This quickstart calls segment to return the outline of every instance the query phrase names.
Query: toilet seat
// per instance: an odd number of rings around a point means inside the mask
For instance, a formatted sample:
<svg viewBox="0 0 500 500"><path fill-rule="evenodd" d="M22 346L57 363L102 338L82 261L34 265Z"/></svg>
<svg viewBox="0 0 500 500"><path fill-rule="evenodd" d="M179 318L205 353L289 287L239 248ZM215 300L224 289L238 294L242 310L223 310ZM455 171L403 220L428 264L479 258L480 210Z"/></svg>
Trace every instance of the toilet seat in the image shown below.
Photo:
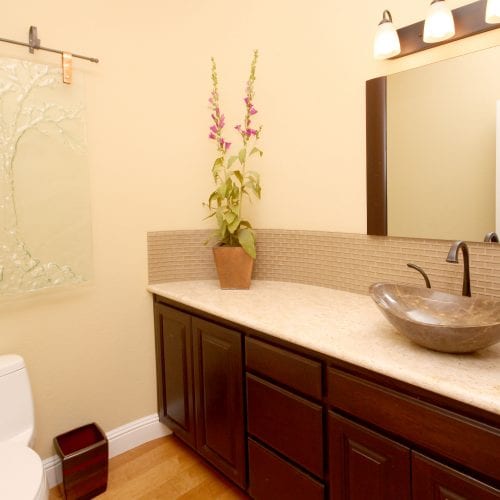
<svg viewBox="0 0 500 500"><path fill-rule="evenodd" d="M48 491L45 474L42 462L39 456L30 448L19 443L3 442L0 445L0 498L3 500L40 500L48 498Z"/></svg>

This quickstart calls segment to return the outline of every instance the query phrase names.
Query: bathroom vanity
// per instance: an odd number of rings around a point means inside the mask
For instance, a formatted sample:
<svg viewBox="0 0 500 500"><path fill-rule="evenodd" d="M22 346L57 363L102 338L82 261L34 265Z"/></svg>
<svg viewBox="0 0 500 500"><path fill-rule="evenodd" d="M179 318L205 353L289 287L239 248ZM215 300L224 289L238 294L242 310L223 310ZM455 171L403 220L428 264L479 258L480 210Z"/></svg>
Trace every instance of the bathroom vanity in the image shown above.
<svg viewBox="0 0 500 500"><path fill-rule="evenodd" d="M179 437L244 490L257 499L276 498L387 500L443 498L500 499L500 344L471 355L451 355L425 350L399 335L383 317L369 297L331 289L288 283L254 282L250 291L220 290L214 281L166 283L147 287L154 297L159 416Z"/></svg>

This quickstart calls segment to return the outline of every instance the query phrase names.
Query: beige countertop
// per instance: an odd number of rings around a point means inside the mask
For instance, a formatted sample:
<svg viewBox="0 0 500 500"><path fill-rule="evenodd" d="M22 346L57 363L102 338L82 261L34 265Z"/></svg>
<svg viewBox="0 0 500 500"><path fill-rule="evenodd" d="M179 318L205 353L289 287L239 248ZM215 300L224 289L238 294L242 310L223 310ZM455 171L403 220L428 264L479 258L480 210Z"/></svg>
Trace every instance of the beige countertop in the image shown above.
<svg viewBox="0 0 500 500"><path fill-rule="evenodd" d="M457 355L434 352L416 345L398 333L383 316L369 296L314 286L280 282L253 281L250 290L221 290L216 281L187 281L150 285L148 291L242 325L327 355L377 372L495 413L500 415L500 343L472 354Z"/></svg>

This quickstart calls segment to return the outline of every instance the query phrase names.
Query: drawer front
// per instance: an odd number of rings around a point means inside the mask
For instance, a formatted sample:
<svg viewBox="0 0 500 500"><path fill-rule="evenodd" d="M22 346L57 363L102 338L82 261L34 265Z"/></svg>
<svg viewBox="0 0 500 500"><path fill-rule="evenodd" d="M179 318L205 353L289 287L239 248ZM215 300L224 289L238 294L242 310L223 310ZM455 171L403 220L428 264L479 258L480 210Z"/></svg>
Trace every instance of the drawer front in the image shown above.
<svg viewBox="0 0 500 500"><path fill-rule="evenodd" d="M415 443L424 448L479 472L500 481L500 430L461 416L383 387L329 367L327 374L328 394L328 402L332 406L373 424L382 429Z"/></svg>
<svg viewBox="0 0 500 500"><path fill-rule="evenodd" d="M479 500L498 500L500 497L500 490L487 485L460 472L452 469L415 452L412 453L413 489L413 500L426 500L431 498L439 500L454 499Z"/></svg>
<svg viewBox="0 0 500 500"><path fill-rule="evenodd" d="M276 347L261 341L246 337L246 368L277 382L288 386L304 394L320 400L322 397L322 371L321 363L307 358L284 349Z"/></svg>
<svg viewBox="0 0 500 500"><path fill-rule="evenodd" d="M296 499L321 500L325 498L325 489L323 484L317 481L251 439L248 442L249 466L249 492L252 497L258 500Z"/></svg>
<svg viewBox="0 0 500 500"><path fill-rule="evenodd" d="M250 374L247 374L247 408L248 432L320 478L324 477L323 450L323 428L322 407Z"/></svg>

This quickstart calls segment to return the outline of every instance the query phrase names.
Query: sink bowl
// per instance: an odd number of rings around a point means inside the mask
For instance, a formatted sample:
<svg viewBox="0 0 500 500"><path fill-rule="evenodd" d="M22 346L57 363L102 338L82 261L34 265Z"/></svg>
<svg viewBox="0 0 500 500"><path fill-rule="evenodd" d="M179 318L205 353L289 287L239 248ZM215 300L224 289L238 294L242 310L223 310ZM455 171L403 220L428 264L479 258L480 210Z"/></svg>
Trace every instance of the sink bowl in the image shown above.
<svg viewBox="0 0 500 500"><path fill-rule="evenodd" d="M398 331L419 345L436 351L452 353L468 353L490 346L500 341L500 301L481 297L466 297L435 291L426 288L386 283L377 283L370 286L370 295L384 315Z"/></svg>

